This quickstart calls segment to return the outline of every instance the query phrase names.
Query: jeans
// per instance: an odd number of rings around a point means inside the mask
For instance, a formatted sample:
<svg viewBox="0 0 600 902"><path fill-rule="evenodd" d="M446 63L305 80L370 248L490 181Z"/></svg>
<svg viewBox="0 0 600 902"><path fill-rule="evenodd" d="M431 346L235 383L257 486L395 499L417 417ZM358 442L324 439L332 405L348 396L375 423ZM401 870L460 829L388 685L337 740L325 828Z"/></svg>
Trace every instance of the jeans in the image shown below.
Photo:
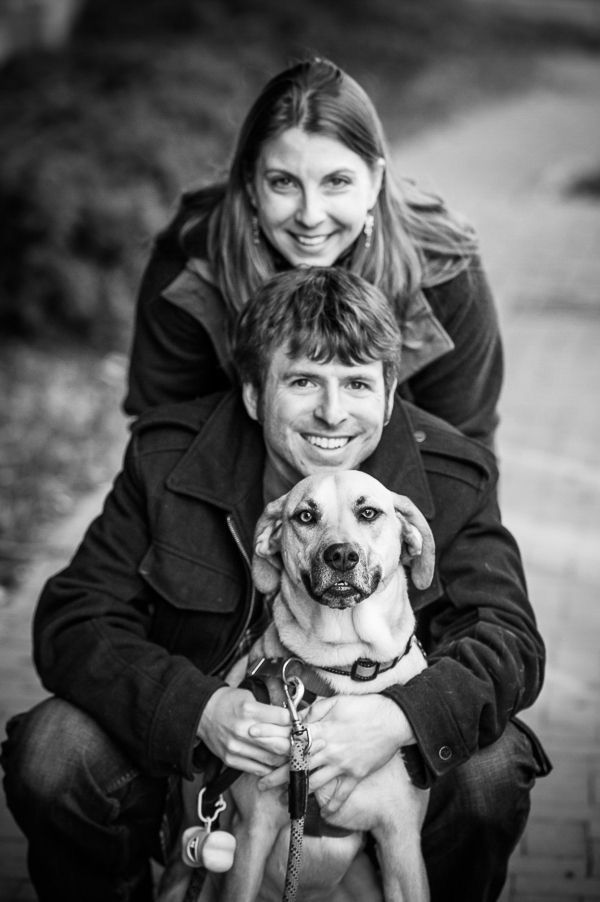
<svg viewBox="0 0 600 902"><path fill-rule="evenodd" d="M2 747L2 763L5 770L4 784L8 806L29 842L28 865L31 880L41 902L147 902L152 899L150 859L156 852L167 784L166 780L143 776L91 717L64 701L52 697L26 713L13 718L7 725L8 738Z"/></svg>
<svg viewBox="0 0 600 902"><path fill-rule="evenodd" d="M432 788L426 817L422 831L422 845L430 886L432 902L491 902L499 897L506 878L509 859L524 831L530 808L530 792L537 777L549 773L551 766L538 740L523 726L509 723L502 737L496 742L480 751L445 777L439 779Z"/></svg>
<svg viewBox="0 0 600 902"><path fill-rule="evenodd" d="M158 854L158 840L167 789L167 779L147 777L138 770L90 717L61 699L48 699L27 713L13 718L7 726L8 738L3 745L4 784L9 808L29 841L28 863L31 879L41 902L150 902L152 894L149 860ZM541 749L536 753L527 734L511 723L502 737L434 785L421 840L431 887L431 902L490 902L497 899L506 877L508 859L523 832L529 811L529 794L536 777L544 772Z"/></svg>

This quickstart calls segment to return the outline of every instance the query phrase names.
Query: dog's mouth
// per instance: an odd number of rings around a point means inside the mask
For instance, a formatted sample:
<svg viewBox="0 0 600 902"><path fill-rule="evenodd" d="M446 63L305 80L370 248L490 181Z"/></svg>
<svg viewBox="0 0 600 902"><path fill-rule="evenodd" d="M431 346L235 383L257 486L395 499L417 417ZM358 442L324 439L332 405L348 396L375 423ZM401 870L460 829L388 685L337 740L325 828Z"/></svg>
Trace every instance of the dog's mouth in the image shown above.
<svg viewBox="0 0 600 902"><path fill-rule="evenodd" d="M365 585L357 579L330 578L324 579L321 570L311 575L305 572L302 573L302 581L305 588L310 597L319 604L335 609L346 609L357 605L368 597L376 590L381 578L381 573L375 572Z"/></svg>

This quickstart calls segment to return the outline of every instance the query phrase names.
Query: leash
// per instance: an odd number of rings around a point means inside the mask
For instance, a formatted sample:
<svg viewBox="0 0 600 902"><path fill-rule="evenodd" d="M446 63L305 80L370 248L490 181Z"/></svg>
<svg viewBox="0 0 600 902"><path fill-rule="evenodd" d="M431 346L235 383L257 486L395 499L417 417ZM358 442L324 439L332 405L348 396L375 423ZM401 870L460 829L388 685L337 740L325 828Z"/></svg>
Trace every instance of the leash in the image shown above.
<svg viewBox="0 0 600 902"><path fill-rule="evenodd" d="M298 676L287 677L286 672L288 664L299 659L288 658L282 666L282 676L285 699L292 723L290 767L288 797L288 808L290 815L290 840L284 890L282 902L295 902L300 876L304 830L308 799L309 765L309 755L311 740L309 728L301 722L297 710L304 693L304 685Z"/></svg>

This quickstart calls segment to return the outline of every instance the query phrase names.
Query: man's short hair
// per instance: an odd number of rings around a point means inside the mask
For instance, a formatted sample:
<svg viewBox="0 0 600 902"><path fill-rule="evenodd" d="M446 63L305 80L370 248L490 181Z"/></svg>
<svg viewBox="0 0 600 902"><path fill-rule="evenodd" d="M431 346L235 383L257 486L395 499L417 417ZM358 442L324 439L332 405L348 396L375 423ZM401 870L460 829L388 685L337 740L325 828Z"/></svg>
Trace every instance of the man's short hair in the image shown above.
<svg viewBox="0 0 600 902"><path fill-rule="evenodd" d="M345 365L382 361L385 384L388 390L397 374L401 348L401 332L390 305L381 291L358 275L336 267L312 267L291 269L277 275L264 284L248 302L239 317L233 334L233 358L241 381L262 389L273 350L279 347L285 348L292 358L305 356L318 362L327 362L336 359Z"/></svg>

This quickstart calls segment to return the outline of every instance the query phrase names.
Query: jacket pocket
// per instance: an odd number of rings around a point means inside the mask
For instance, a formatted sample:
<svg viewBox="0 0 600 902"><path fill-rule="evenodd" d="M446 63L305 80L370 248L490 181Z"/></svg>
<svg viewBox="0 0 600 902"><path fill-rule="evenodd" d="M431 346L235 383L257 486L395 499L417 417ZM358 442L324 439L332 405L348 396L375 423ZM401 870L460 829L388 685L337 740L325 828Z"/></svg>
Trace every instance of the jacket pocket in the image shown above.
<svg viewBox="0 0 600 902"><path fill-rule="evenodd" d="M243 587L235 575L220 571L208 562L183 556L174 549L159 543L153 543L143 559L138 569L139 574L161 598L178 609L191 612L208 612L226 614L233 612L239 605L240 594Z"/></svg>

